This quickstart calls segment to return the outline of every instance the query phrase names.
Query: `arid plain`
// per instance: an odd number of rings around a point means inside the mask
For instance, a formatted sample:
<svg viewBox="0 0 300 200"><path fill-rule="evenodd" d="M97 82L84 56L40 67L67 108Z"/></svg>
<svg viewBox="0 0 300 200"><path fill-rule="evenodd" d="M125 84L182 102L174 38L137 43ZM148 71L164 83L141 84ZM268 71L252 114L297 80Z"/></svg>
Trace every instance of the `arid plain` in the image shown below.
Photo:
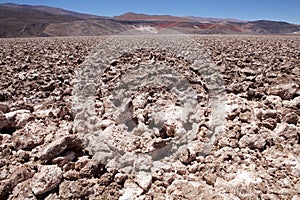
<svg viewBox="0 0 300 200"><path fill-rule="evenodd" d="M225 128L216 138L210 151L206 155L201 155L201 147L207 143L207 135L211 134L208 123L210 118L209 93L206 89L206 83L184 59L173 53L150 49L129 52L116 59L112 60L104 74L98 75L104 86L99 85L95 94L96 109L100 120L99 128L105 130L116 124L117 120L108 117L109 108L105 100L105 93L126 73L127 67L138 65L142 62L164 63L171 66L183 75L200 95L199 100L203 114L198 125L197 136L188 149L179 156L178 160L150 173L128 173L124 170L109 168L89 151L78 129L74 128L75 112L72 107L73 83L76 74L87 57L107 37L72 37L0 39L0 199L125 199L129 197L139 199L300 199L300 48L300 36L252 35L190 35L208 54L220 76L225 89L226 105ZM147 109L156 106L155 98L163 99L168 97L171 103L173 98L161 88L154 87L140 91L146 100L142 106L133 98L130 107L132 120L139 122L140 118L134 116L140 111L146 124L149 117ZM132 151L151 145L151 150L159 149L176 135L176 127L165 127L156 135L144 136L153 138L146 143L143 139L127 142L123 150ZM121 134L119 141L115 133L116 142L125 145ZM193 79L198 76L199 82Z"/></svg>

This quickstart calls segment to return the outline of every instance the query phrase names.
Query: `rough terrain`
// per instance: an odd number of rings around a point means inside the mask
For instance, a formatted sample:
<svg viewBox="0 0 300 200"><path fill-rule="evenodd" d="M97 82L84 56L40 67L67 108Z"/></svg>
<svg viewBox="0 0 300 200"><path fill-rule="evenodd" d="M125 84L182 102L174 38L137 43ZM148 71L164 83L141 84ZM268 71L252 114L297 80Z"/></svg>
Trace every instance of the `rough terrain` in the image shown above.
<svg viewBox="0 0 300 200"><path fill-rule="evenodd" d="M164 147L178 132L176 125L166 123L159 132L148 135L138 135L138 140L130 142L122 135L115 135L114 127L124 124L128 127L144 124L151 125L151 117L149 110L155 106L178 105L176 99L166 87L144 87L134 95L126 113L115 116L106 98L112 94L111 89L131 67L157 63L170 65L185 78L198 95L196 99L202 114L198 120L197 136L188 149L180 155L178 160L149 173L142 170L134 174L131 170L113 168L100 161L82 137L83 130L74 126L77 114L72 106L73 84L75 74L92 50L106 38L102 37L36 38L18 39L0 39L0 46L0 143L0 199L163 199L300 199L300 85L300 36L204 36L192 36L203 49L207 51L222 78L226 94L226 107L227 111L224 131L218 135L210 151L203 154L201 147L212 133L207 123L211 113L208 106L209 94L205 80L186 59L171 52L152 49L142 49L126 53L111 61L106 67L105 73L99 77L99 84L94 96L97 114L101 121L97 129L109 132L115 137L121 136L115 145L127 151L138 152L147 152ZM145 142L142 138L151 138Z"/></svg>

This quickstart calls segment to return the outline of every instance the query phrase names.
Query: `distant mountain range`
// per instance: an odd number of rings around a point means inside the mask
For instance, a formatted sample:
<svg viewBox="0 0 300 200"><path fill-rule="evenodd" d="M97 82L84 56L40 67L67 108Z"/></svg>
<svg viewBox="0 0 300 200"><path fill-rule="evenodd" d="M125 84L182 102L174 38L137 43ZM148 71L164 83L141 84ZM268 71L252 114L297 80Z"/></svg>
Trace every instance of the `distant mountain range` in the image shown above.
<svg viewBox="0 0 300 200"><path fill-rule="evenodd" d="M255 21L248 21L233 19L207 18L187 16L181 17L166 15L151 15L131 13L126 13L122 15L113 17L109 17L84 14L53 7L43 6L38 6L11 4L0 4L0 37L25 37L48 36L88 36L114 34L124 31L134 29L144 30L151 29L158 29L167 28L176 30L183 33L204 34L287 34L300 33L300 25L281 22L263 20Z"/></svg>

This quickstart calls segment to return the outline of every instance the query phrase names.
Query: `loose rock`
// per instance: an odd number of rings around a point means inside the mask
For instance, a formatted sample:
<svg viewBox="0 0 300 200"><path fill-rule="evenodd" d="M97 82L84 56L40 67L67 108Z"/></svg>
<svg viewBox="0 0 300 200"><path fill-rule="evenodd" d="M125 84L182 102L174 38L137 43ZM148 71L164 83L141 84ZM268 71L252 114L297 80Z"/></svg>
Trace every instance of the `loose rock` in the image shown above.
<svg viewBox="0 0 300 200"><path fill-rule="evenodd" d="M68 149L74 148L75 149L81 149L82 147L82 143L80 139L73 135L69 135L71 136L66 136L62 138L56 140L49 144L44 148L43 148L41 152L39 152L39 157L41 160L45 160L47 161L52 159L57 156L63 152Z"/></svg>
<svg viewBox="0 0 300 200"><path fill-rule="evenodd" d="M41 167L38 173L36 173L32 178L32 182L31 180L30 186L34 194L37 195L43 194L55 188L59 185L62 180L62 169L55 165L50 165L48 166L41 166Z"/></svg>
<svg viewBox="0 0 300 200"><path fill-rule="evenodd" d="M142 189L147 190L150 188L152 182L152 178L151 174L147 174L146 172L140 171L137 176L136 180L138 184Z"/></svg>

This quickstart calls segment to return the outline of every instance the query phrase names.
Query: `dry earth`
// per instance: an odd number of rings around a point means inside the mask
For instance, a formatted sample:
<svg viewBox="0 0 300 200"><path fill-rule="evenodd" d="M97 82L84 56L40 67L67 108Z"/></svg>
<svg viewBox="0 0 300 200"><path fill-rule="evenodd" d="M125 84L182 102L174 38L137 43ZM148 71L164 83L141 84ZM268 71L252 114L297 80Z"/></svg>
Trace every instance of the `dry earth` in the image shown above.
<svg viewBox="0 0 300 200"><path fill-rule="evenodd" d="M171 199L300 199L300 128L299 124L300 106L300 37L296 36L194 36L195 40L206 49L217 67L225 85L228 110L223 133L218 135L210 152L204 155L196 148L185 151L178 160L151 172L128 173L123 170L114 169L100 162L89 149L79 132L73 125L76 114L72 107L73 81L76 71L99 42L103 41L104 37L0 39L0 64L1 70L0 89L0 199ZM105 73L99 79L99 86L95 95L96 106L101 123L99 129L108 130L117 123L108 117L109 108L105 100L106 96L117 81L118 74L126 74L127 69L122 67L138 65L142 62L167 62L184 75L195 90L202 95L198 102L203 103L203 118L199 121L196 141L191 142L200 146L206 142L207 135L211 134L207 124L210 112L208 105L208 94L204 81L194 81L196 71L183 58L166 52L158 52L154 49L145 49L141 51L134 51L123 55L116 60L112 60ZM164 88L154 87L139 92L148 100L146 105L140 105L138 99L132 99L129 116L138 123L148 123L148 113L142 112L156 104L164 102L176 103ZM177 133L175 128L168 124L157 134L150 137L154 140L147 143L136 141L127 146L129 151L133 151L160 148ZM128 142L120 137L119 143L125 147ZM139 109L142 113L142 117L133 116ZM158 99L167 99L167 101L155 101Z"/></svg>

